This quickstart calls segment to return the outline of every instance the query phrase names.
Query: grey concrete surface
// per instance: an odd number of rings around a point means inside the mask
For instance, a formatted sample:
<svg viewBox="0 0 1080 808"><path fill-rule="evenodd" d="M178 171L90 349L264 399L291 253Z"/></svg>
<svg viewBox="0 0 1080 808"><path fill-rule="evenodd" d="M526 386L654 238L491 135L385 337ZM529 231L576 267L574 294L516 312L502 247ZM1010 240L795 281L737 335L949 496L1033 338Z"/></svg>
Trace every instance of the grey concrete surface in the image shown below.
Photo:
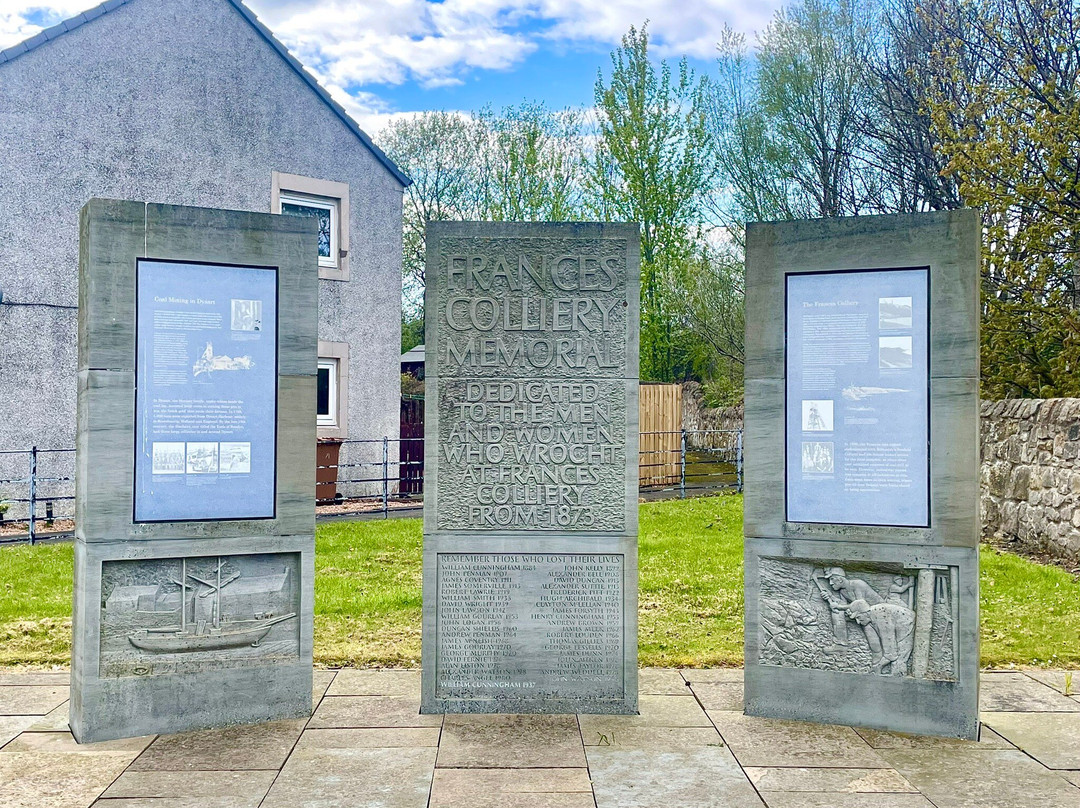
<svg viewBox="0 0 1080 808"><path fill-rule="evenodd" d="M365 691L366 696L326 696L324 700L365 698L389 711L382 720L375 709L345 727L321 729L311 719L77 746L63 727L29 728L49 715L8 715L22 703L20 680L39 681L34 674L4 673L0 687L0 805L10 808L390 808L896 808L1073 808L1080 803L1080 758L1073 712L985 712L982 718L1000 728L1001 736L984 724L980 742L747 717L737 710L698 710L694 727L673 711L646 708L645 716L503 715L420 716L417 671L346 669L314 672L318 688ZM658 695L660 705L678 698L699 705L698 690L731 681L741 670L644 670L642 681L682 684L689 696ZM401 699L408 700L418 722L433 720L434 726L397 726ZM1035 682L1054 672L983 673L984 683L1024 676ZM49 681L56 685L64 673L50 673Z"/></svg>

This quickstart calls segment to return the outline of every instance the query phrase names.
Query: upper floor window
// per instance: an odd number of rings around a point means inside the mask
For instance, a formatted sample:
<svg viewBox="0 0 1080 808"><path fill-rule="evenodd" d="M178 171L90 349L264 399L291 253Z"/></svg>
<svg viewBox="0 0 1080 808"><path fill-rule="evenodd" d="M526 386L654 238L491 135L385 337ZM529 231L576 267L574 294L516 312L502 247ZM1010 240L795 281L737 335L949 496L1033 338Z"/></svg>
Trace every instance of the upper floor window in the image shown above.
<svg viewBox="0 0 1080 808"><path fill-rule="evenodd" d="M317 220L319 228L318 264L320 278L332 280L349 280L349 246L350 218L349 189L347 184L333 181L317 179L274 171L272 175L271 211L287 215L307 216Z"/></svg>
<svg viewBox="0 0 1080 808"><path fill-rule="evenodd" d="M339 218L339 200L294 194L287 194L283 192L280 196L280 214L304 216L317 219L319 227L319 257L318 262L320 267L338 268L339 254L338 238Z"/></svg>

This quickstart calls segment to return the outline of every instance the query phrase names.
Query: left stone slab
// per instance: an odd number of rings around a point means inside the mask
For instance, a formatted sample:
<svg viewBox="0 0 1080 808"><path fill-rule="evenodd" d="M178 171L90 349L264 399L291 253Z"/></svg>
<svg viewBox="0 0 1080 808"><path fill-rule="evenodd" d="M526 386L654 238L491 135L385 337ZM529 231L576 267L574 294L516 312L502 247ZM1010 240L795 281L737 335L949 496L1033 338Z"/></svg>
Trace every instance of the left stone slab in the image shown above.
<svg viewBox="0 0 1080 808"><path fill-rule="evenodd" d="M317 342L316 223L295 217L94 199L81 211L75 576L70 726L79 743L308 716L311 710L314 539L315 405Z"/></svg>

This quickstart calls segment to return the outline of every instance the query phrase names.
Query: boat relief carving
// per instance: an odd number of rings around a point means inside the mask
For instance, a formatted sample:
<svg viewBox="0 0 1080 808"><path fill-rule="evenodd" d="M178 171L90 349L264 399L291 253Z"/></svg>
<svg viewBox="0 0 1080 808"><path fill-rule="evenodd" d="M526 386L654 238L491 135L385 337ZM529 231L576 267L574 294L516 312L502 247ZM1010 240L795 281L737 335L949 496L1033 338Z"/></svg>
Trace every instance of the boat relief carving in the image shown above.
<svg viewBox="0 0 1080 808"><path fill-rule="evenodd" d="M101 650L102 675L119 676L204 669L218 665L246 665L272 657L296 657L298 650L297 560L295 554L258 555L110 562L103 566L103 602Z"/></svg>

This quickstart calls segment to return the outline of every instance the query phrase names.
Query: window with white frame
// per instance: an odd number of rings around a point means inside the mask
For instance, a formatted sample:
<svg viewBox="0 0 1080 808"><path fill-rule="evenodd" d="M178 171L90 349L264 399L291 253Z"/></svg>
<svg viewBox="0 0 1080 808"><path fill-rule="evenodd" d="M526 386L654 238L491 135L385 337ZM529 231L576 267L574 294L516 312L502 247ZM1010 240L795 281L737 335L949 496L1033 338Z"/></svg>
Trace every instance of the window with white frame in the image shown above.
<svg viewBox="0 0 1080 808"><path fill-rule="evenodd" d="M340 213L338 200L282 192L279 197L281 214L307 217L316 219L319 227L319 267L338 268L339 252L338 237Z"/></svg>
<svg viewBox="0 0 1080 808"><path fill-rule="evenodd" d="M339 359L319 359L317 370L317 425L321 427L339 427Z"/></svg>
<svg viewBox="0 0 1080 808"><path fill-rule="evenodd" d="M349 184L272 171L271 212L314 218L319 226L318 261L318 272L321 279L343 281L349 281L349 253L350 209Z"/></svg>

